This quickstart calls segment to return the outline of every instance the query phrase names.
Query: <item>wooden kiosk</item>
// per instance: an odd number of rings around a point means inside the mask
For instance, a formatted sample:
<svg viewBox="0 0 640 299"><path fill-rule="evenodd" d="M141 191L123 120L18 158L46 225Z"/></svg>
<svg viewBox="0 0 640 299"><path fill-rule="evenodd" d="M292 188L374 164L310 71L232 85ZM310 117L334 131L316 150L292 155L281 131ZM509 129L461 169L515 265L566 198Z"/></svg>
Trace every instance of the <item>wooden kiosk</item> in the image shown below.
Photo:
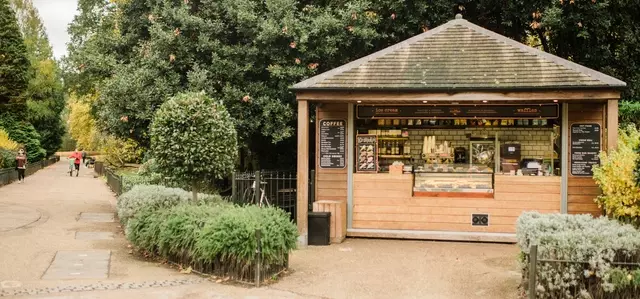
<svg viewBox="0 0 640 299"><path fill-rule="evenodd" d="M454 20L400 43L294 85L298 103L298 209L297 222L302 244L306 245L309 161L309 125L316 125L315 197L314 210L332 210L332 242L339 242L346 236L503 242L515 242L515 221L522 212L535 210L544 213L601 213L593 200L600 192L592 178L591 166L598 163L598 151L615 147L618 127L618 99L625 82L522 44L468 22L458 15ZM309 122L309 103L317 104L315 123Z"/></svg>

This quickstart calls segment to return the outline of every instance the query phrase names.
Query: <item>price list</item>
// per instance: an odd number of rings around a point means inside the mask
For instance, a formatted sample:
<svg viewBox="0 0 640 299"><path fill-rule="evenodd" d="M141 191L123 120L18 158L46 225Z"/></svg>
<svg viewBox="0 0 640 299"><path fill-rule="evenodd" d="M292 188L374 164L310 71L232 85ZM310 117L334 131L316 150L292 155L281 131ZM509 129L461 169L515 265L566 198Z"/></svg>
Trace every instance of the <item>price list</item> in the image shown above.
<svg viewBox="0 0 640 299"><path fill-rule="evenodd" d="M599 124L592 123L590 124L573 124L571 127L571 174L575 176L593 176L592 165L599 165L599 154L601 146L601 129Z"/></svg>
<svg viewBox="0 0 640 299"><path fill-rule="evenodd" d="M320 168L339 169L346 167L346 120L320 120L319 124L320 164Z"/></svg>

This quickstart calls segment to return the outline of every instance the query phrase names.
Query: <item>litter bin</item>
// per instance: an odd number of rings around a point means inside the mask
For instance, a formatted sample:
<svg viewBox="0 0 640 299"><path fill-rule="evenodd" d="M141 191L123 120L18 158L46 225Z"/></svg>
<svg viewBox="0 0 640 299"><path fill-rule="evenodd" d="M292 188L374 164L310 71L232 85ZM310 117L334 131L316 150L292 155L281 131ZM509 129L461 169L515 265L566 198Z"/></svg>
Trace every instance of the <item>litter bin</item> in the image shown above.
<svg viewBox="0 0 640 299"><path fill-rule="evenodd" d="M308 245L330 245L330 212L308 212Z"/></svg>

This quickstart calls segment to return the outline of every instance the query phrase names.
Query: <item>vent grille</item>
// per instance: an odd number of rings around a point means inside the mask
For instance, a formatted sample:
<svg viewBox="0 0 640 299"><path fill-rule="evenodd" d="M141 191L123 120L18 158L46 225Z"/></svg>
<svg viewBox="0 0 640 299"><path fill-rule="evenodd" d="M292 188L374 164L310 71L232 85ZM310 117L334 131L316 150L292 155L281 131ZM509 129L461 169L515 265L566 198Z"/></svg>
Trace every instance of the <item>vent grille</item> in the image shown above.
<svg viewBox="0 0 640 299"><path fill-rule="evenodd" d="M471 221L472 226L489 226L489 215L487 214L472 214Z"/></svg>

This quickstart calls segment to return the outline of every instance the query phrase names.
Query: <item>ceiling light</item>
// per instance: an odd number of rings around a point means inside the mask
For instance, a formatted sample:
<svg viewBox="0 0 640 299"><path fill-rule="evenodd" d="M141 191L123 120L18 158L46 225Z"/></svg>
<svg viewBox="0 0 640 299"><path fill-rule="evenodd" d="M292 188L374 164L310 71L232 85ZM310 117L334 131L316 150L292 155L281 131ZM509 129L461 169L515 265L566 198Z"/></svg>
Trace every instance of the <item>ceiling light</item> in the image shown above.
<svg viewBox="0 0 640 299"><path fill-rule="evenodd" d="M363 101L359 100L358 99L357 103L361 103Z"/></svg>
<svg viewBox="0 0 640 299"><path fill-rule="evenodd" d="M486 100L481 101L484 103L485 103L489 102Z"/></svg>
<svg viewBox="0 0 640 299"><path fill-rule="evenodd" d="M554 103L557 103L559 101L557 100L553 100Z"/></svg>
<svg viewBox="0 0 640 299"><path fill-rule="evenodd" d="M425 100L421 102L426 103L429 102Z"/></svg>

